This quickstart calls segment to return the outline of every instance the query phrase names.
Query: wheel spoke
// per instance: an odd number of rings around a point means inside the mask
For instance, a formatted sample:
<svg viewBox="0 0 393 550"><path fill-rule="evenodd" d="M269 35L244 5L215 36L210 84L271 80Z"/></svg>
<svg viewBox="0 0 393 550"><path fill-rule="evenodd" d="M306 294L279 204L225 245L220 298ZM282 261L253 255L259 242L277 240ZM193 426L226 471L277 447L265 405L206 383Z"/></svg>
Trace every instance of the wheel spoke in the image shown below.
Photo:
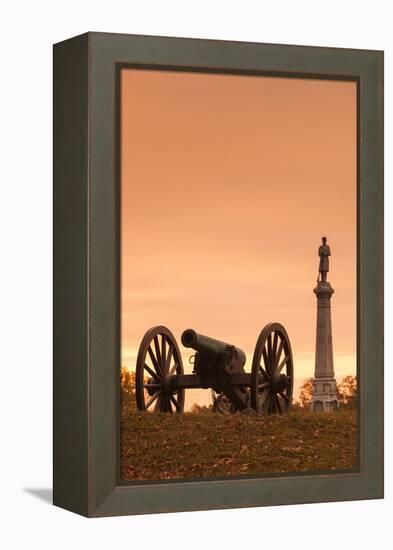
<svg viewBox="0 0 393 550"><path fill-rule="evenodd" d="M144 368L150 375L153 378L158 382L160 382L160 378L159 378L157 373L156 373L146 364L145 363Z"/></svg>
<svg viewBox="0 0 393 550"><path fill-rule="evenodd" d="M260 370L262 374L265 379L270 379L270 377L265 370L260 364L259 366L259 370Z"/></svg>
<svg viewBox="0 0 393 550"><path fill-rule="evenodd" d="M165 374L161 366L162 364L162 360L160 348L157 334L154 338L154 343L156 354L156 358L157 363L159 366L159 370L161 371L161 375Z"/></svg>
<svg viewBox="0 0 393 550"><path fill-rule="evenodd" d="M273 415L276 411L275 395L272 392L271 397L271 412Z"/></svg>
<svg viewBox="0 0 393 550"><path fill-rule="evenodd" d="M160 404L159 412L166 412L166 396L163 394L162 393Z"/></svg>
<svg viewBox="0 0 393 550"><path fill-rule="evenodd" d="M166 337L163 335L161 336L162 340L162 348L161 361L161 365L164 373L166 373Z"/></svg>
<svg viewBox="0 0 393 550"><path fill-rule="evenodd" d="M281 371L289 359L290 358L289 355L286 355L283 359L279 365L277 369L278 372L282 372Z"/></svg>
<svg viewBox="0 0 393 550"><path fill-rule="evenodd" d="M166 360L165 371L166 372L170 371L169 370L170 364L172 359L173 351L174 348L172 343L170 343Z"/></svg>
<svg viewBox="0 0 393 550"><path fill-rule="evenodd" d="M160 412L166 412L166 396L164 395L162 395L161 401Z"/></svg>
<svg viewBox="0 0 393 550"><path fill-rule="evenodd" d="M269 376L270 378L271 374L270 365L268 355L265 347L264 347L262 352L264 361L265 368L267 373Z"/></svg>
<svg viewBox="0 0 393 550"><path fill-rule="evenodd" d="M161 394L161 390L159 390L155 392L145 404L145 408L147 409L158 397Z"/></svg>
<svg viewBox="0 0 393 550"><path fill-rule="evenodd" d="M173 413L173 411L171 403L169 396L166 396L167 410L167 412L171 413L172 415Z"/></svg>
<svg viewBox="0 0 393 550"><path fill-rule="evenodd" d="M174 374L177 370L179 366L179 365L176 361L175 364L170 368L169 373L170 374Z"/></svg>
<svg viewBox="0 0 393 550"><path fill-rule="evenodd" d="M287 413L289 410L289 405L290 407L289 401L286 397L286 395L284 399L284 394L280 392L279 391L279 396L278 398L280 402L282 410L283 410L283 414Z"/></svg>
<svg viewBox="0 0 393 550"><path fill-rule="evenodd" d="M155 412L159 411L160 403L160 398L158 398L155 403L154 409L154 413Z"/></svg>
<svg viewBox="0 0 393 550"><path fill-rule="evenodd" d="M176 399L172 394L170 397L170 400L174 405L177 411L180 411L180 405Z"/></svg>
<svg viewBox="0 0 393 550"><path fill-rule="evenodd" d="M265 404L268 399L270 392L271 391L267 390L263 392L259 392L261 393L260 402L260 406L261 410L263 408Z"/></svg>
<svg viewBox="0 0 393 550"><path fill-rule="evenodd" d="M283 413L280 403L279 397L276 394L275 396L275 400L277 411L278 412L281 414L283 414Z"/></svg>
<svg viewBox="0 0 393 550"><path fill-rule="evenodd" d="M279 392L279 395L283 398L285 402L289 404L289 400L290 401L288 397L285 393L281 392Z"/></svg>
<svg viewBox="0 0 393 550"><path fill-rule="evenodd" d="M284 343L283 340L281 340L276 354L275 356L274 365L274 370L276 370L280 359Z"/></svg>
<svg viewBox="0 0 393 550"><path fill-rule="evenodd" d="M260 390L271 386L270 382L265 382L258 384L259 391Z"/></svg>
<svg viewBox="0 0 393 550"><path fill-rule="evenodd" d="M267 396L265 400L266 408L267 412L270 412L271 406L271 399L272 395L270 389L267 393Z"/></svg>
<svg viewBox="0 0 393 550"><path fill-rule="evenodd" d="M269 334L267 341L268 349L267 353L269 365L269 369L272 376L273 373L273 364L272 349L272 345L271 334Z"/></svg>
<svg viewBox="0 0 393 550"><path fill-rule="evenodd" d="M273 347L272 351L271 362L272 372L274 372L276 364L277 342L278 344L278 332L276 331L274 332L273 343Z"/></svg>
<svg viewBox="0 0 393 550"><path fill-rule="evenodd" d="M148 353L155 369L158 376L161 377L162 377L163 373L161 369L161 367L154 354L150 346L148 348Z"/></svg>
<svg viewBox="0 0 393 550"><path fill-rule="evenodd" d="M172 410L171 405L169 398L169 396L166 396L165 399L166 408L166 412L170 412L171 414Z"/></svg>

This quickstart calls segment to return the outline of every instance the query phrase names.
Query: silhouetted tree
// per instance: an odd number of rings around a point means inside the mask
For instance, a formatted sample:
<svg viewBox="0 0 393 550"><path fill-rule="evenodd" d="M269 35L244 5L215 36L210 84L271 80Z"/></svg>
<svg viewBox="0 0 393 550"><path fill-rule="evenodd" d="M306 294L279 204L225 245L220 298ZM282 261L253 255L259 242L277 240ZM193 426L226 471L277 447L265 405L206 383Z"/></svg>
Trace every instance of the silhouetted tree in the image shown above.
<svg viewBox="0 0 393 550"><path fill-rule="evenodd" d="M135 388L135 372L131 371L126 367L122 367L120 376L121 384L121 410L122 416L126 416L131 413L136 411Z"/></svg>
<svg viewBox="0 0 393 550"><path fill-rule="evenodd" d="M300 406L303 408L306 408L310 406L313 391L314 387L314 379L315 378L311 377L306 379L303 383L300 388L299 397Z"/></svg>
<svg viewBox="0 0 393 550"><path fill-rule="evenodd" d="M194 403L191 407L190 412L195 413L204 413L211 412L212 410L212 405L200 405L196 403Z"/></svg>
<svg viewBox="0 0 393 550"><path fill-rule="evenodd" d="M355 376L347 375L349 376L344 377L341 382L337 384L337 388L338 398L341 405L345 405L349 407L355 407L356 403L357 391L357 381Z"/></svg>

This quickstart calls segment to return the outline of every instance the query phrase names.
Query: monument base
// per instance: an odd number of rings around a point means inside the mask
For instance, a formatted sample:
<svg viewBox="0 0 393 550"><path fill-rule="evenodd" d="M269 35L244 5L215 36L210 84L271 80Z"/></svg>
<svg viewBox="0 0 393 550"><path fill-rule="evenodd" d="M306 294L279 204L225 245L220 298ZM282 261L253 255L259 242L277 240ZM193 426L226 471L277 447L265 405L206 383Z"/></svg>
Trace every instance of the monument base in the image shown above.
<svg viewBox="0 0 393 550"><path fill-rule="evenodd" d="M314 381L314 389L311 402L311 410L315 412L329 412L337 409L339 405L337 393L337 386L335 378L316 378Z"/></svg>

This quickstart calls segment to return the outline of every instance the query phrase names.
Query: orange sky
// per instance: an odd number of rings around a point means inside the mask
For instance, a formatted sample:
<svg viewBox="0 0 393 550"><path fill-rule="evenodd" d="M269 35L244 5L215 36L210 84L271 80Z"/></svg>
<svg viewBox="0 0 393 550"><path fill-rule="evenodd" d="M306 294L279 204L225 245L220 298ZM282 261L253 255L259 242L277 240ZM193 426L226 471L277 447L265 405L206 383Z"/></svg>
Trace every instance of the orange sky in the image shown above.
<svg viewBox="0 0 393 550"><path fill-rule="evenodd" d="M180 341L181 331L188 327L239 346L246 351L249 363L260 329L271 320L285 324L291 340L297 377L312 376L314 367L316 300L312 291L316 283L318 263L317 252L321 235L327 235L332 252L329 280L336 291L332 299L333 339L336 375L355 374L356 267L356 84L352 82L150 71L123 69L121 94L122 276L121 300L122 344L122 364L134 369L137 349L145 330L156 324L166 324Z"/></svg>

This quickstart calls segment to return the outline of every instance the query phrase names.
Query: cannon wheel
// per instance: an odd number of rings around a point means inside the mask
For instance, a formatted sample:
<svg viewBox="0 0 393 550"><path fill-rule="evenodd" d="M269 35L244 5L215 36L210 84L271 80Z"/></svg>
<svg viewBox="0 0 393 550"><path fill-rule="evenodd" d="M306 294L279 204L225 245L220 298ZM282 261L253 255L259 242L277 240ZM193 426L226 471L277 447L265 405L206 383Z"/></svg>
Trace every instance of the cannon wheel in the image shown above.
<svg viewBox="0 0 393 550"><path fill-rule="evenodd" d="M253 356L250 393L251 406L257 413L274 414L283 414L289 412L291 406L293 390L293 360L290 342L285 328L280 323L270 323L264 327L258 339Z"/></svg>
<svg viewBox="0 0 393 550"><path fill-rule="evenodd" d="M138 352L136 368L136 398L137 408L142 411L147 410L171 413L181 413L184 408L185 389L174 390L170 383L173 375L184 373L181 355L173 334L165 326L156 326L147 331L142 341Z"/></svg>

